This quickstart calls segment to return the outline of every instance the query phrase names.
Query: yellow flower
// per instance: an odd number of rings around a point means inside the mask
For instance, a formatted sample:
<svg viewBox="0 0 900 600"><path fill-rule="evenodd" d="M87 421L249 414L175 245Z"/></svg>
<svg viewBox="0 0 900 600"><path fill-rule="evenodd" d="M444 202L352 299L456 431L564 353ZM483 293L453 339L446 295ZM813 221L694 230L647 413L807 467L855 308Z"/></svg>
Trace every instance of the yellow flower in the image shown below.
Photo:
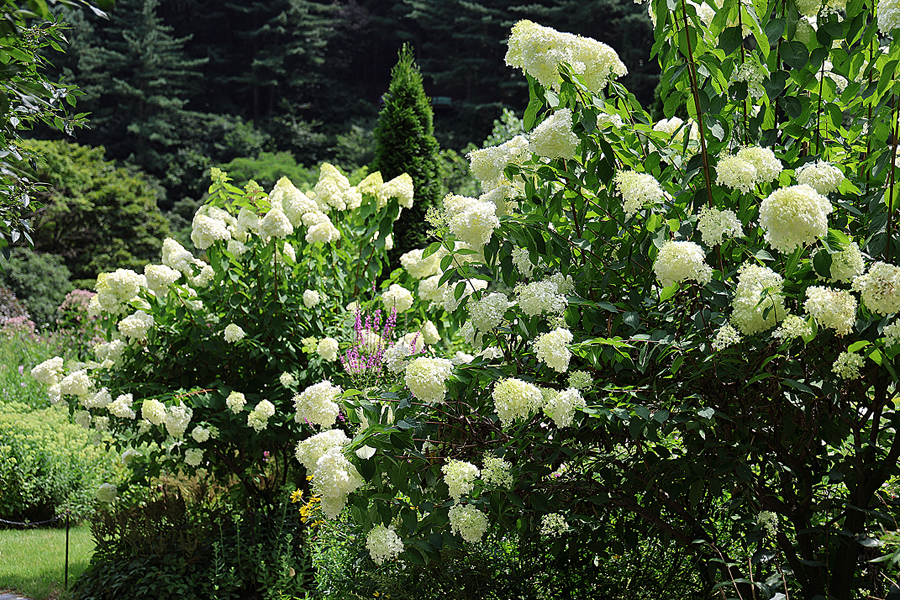
<svg viewBox="0 0 900 600"><path fill-rule="evenodd" d="M303 493L300 489L297 490L291 493L290 498L290 499L292 503L296 503L302 501Z"/></svg>

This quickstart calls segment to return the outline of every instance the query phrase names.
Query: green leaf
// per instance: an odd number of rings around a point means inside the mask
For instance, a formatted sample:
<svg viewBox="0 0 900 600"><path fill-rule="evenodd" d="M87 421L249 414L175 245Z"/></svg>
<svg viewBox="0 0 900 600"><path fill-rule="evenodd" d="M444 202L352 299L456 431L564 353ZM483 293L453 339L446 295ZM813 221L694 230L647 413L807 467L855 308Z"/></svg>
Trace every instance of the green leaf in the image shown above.
<svg viewBox="0 0 900 600"><path fill-rule="evenodd" d="M742 28L738 26L726 28L719 36L719 43L718 47L727 55L731 54L741 46L743 42L743 37Z"/></svg>
<svg viewBox="0 0 900 600"><path fill-rule="evenodd" d="M813 258L813 263L814 269L818 275L826 279L831 277L831 273L830 269L832 262L832 257L826 250L821 250L815 254Z"/></svg>
<svg viewBox="0 0 900 600"><path fill-rule="evenodd" d="M538 112L544 103L538 98L532 98L529 102L524 113L523 121L526 131L530 131L534 126L536 122Z"/></svg>
<svg viewBox="0 0 900 600"><path fill-rule="evenodd" d="M796 41L792 41L781 44L781 55L783 60L791 67L798 70L803 69L807 64L809 57L809 51L804 43Z"/></svg>

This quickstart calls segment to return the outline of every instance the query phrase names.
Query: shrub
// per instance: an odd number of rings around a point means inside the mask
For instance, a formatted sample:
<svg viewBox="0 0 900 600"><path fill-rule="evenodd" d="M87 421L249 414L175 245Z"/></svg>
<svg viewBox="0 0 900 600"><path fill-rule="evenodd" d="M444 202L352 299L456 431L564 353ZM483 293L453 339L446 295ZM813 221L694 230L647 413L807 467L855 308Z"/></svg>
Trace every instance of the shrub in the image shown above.
<svg viewBox="0 0 900 600"><path fill-rule="evenodd" d="M72 290L73 286L69 281L71 274L60 257L50 254L35 252L28 248L21 247L12 249L9 260L0 272L0 285L11 290L24 306L40 331L55 329L58 313L58 308L65 300L66 294Z"/></svg>

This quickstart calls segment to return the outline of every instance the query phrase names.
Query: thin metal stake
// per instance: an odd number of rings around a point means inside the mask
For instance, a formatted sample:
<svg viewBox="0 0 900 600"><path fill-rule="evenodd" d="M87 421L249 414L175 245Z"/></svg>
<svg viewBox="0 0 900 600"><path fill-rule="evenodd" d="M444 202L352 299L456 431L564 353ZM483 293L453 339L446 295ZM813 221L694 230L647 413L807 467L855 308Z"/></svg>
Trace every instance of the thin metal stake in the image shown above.
<svg viewBox="0 0 900 600"><path fill-rule="evenodd" d="M64 586L67 591L68 588L68 579L69 557L69 531L70 527L69 512L67 509L66 514L66 551L65 558L64 581Z"/></svg>

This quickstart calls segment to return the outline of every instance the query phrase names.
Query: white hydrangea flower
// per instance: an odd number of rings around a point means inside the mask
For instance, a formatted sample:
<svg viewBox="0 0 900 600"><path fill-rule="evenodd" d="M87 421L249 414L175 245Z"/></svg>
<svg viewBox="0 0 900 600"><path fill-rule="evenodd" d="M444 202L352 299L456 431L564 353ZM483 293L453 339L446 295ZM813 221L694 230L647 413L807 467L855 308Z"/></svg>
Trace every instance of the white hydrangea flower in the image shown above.
<svg viewBox="0 0 900 600"><path fill-rule="evenodd" d="M473 506L457 504L450 508L449 515L452 533L458 533L465 541L474 543L481 539L488 527L488 520L486 515Z"/></svg>
<svg viewBox="0 0 900 600"><path fill-rule="evenodd" d="M614 181L617 190L624 200L623 209L627 218L649 205L665 200L665 193L655 178L651 174L632 171L619 171L615 176Z"/></svg>
<svg viewBox="0 0 900 600"><path fill-rule="evenodd" d="M314 470L319 459L328 451L333 448L340 448L348 444L350 440L342 430L336 429L332 429L317 434L299 442L296 447L295 454L297 460L310 472Z"/></svg>
<svg viewBox="0 0 900 600"><path fill-rule="evenodd" d="M449 360L441 358L418 357L406 367L405 382L414 396L421 401L428 403L437 403L442 402L446 393L446 381L453 373L453 365Z"/></svg>
<svg viewBox="0 0 900 600"><path fill-rule="evenodd" d="M860 292L863 303L872 311L882 316L886 316L900 311L900 268L880 261L872 266L867 274L858 276L853 279L852 286L853 291Z"/></svg>
<svg viewBox="0 0 900 600"><path fill-rule="evenodd" d="M561 373L567 371L572 352L567 348L573 339L573 335L568 329L562 328L557 328L548 333L542 334L535 339L534 344L534 349L537 357L540 361L545 363L551 368Z"/></svg>
<svg viewBox="0 0 900 600"><path fill-rule="evenodd" d="M776 330L771 334L774 338L783 340L792 339L800 337L804 337L812 335L812 329L811 325L806 318L797 315L789 314L784 319Z"/></svg>
<svg viewBox="0 0 900 600"><path fill-rule="evenodd" d="M738 277L738 282L732 304L733 310L731 321L744 335L752 335L774 326L785 317L787 311L784 306L784 298L782 294L783 278L772 270L765 267L747 263L741 266Z"/></svg>
<svg viewBox="0 0 900 600"><path fill-rule="evenodd" d="M147 264L144 269L144 276L146 280L148 289L152 291L157 298L163 299L167 295L169 287L177 281L181 276L181 272L165 265L157 265Z"/></svg>
<svg viewBox="0 0 900 600"><path fill-rule="evenodd" d="M89 411L85 410L81 410L76 412L73 417L75 423L85 429L89 429L92 419L92 417Z"/></svg>
<svg viewBox="0 0 900 600"><path fill-rule="evenodd" d="M451 498L453 498L455 502L459 502L462 496L468 494L473 490L475 480L479 477L480 471L475 465L468 462L450 459L442 468L444 476L444 480L448 487Z"/></svg>
<svg viewBox="0 0 900 600"><path fill-rule="evenodd" d="M496 207L494 203L461 196L450 196L444 202L448 217L448 224L451 231L459 240L473 248L479 248L485 245L490 239L494 230L500 226L500 222L496 215ZM449 202L450 198L466 200L468 202Z"/></svg>
<svg viewBox="0 0 900 600"><path fill-rule="evenodd" d="M128 269L118 269L111 273L99 273L95 288L97 293L93 298L103 313L111 315L122 314L128 310L127 304L137 297L140 289L147 286L146 277Z"/></svg>
<svg viewBox="0 0 900 600"><path fill-rule="evenodd" d="M212 282L215 277L215 271L210 265L201 261L195 261L194 264L200 268L200 272L195 276L189 276L189 280L192 285L197 288L203 288L208 286Z"/></svg>
<svg viewBox="0 0 900 600"><path fill-rule="evenodd" d="M132 408L133 398L133 394L124 394L118 396L115 400L107 404L106 407L110 413L119 418L136 419L136 413Z"/></svg>
<svg viewBox="0 0 900 600"><path fill-rule="evenodd" d="M118 324L118 329L125 337L139 341L146 340L149 329L153 327L154 323L153 316L141 310L137 310L135 313L123 319Z"/></svg>
<svg viewBox="0 0 900 600"><path fill-rule="evenodd" d="M241 340L245 337L245 333L241 327L233 323L231 323L225 327L224 334L224 338L226 342L231 343L235 343Z"/></svg>
<svg viewBox="0 0 900 600"><path fill-rule="evenodd" d="M61 393L65 395L84 396L91 391L92 383L85 368L71 373L63 378L59 384Z"/></svg>
<svg viewBox="0 0 900 600"><path fill-rule="evenodd" d="M405 253L400 258L401 265L412 278L419 280L429 277L438 273L440 262L445 253L442 248L425 258L423 258L424 249L415 249Z"/></svg>
<svg viewBox="0 0 900 600"><path fill-rule="evenodd" d="M206 205L195 214L192 225L191 241L198 250L204 250L213 245L216 241L231 239L231 234L225 221L210 216L209 211L202 210L209 207Z"/></svg>
<svg viewBox="0 0 900 600"><path fill-rule="evenodd" d="M190 273L190 265L193 260L193 255L172 238L166 238L163 243L161 258L162 264L185 274Z"/></svg>
<svg viewBox="0 0 900 600"><path fill-rule="evenodd" d="M740 149L735 156L737 159L745 161L753 165L756 170L756 178L754 184L769 183L777 179L783 169L783 165L770 148L754 146Z"/></svg>
<svg viewBox="0 0 900 600"><path fill-rule="evenodd" d="M340 447L334 447L325 452L317 461L312 480L314 493L320 494L321 500L321 509L328 518L337 518L344 506L348 495L362 485L364 481L356 469L343 454Z"/></svg>
<svg viewBox="0 0 900 600"><path fill-rule="evenodd" d="M683 146L686 133L689 141L695 141L699 143L699 127L691 119L686 123L678 117L673 117L670 119L663 119L659 121L654 125L653 130L659 132L668 134L671 138L670 143L680 150ZM688 146L688 153L691 154L696 152L695 148Z"/></svg>
<svg viewBox="0 0 900 600"><path fill-rule="evenodd" d="M812 243L827 234L828 223L827 215L832 212L832 206L828 199L806 184L776 189L760 204L759 223L765 231L765 239L774 248L780 251L789 252L800 246Z"/></svg>
<svg viewBox="0 0 900 600"><path fill-rule="evenodd" d="M321 300L321 297L318 291L308 289L304 291L303 296L303 301L306 308L312 308L318 304Z"/></svg>
<svg viewBox="0 0 900 600"><path fill-rule="evenodd" d="M829 163L824 161L818 160L819 161L810 162L803 165L796 169L795 174L798 184L807 185L815 189L819 194L826 195L836 191L844 180L844 176L841 170Z"/></svg>
<svg viewBox="0 0 900 600"><path fill-rule="evenodd" d="M855 324L856 318L857 301L848 291L818 286L809 286L806 291L807 299L804 306L807 311L816 321L820 326L833 329L841 336L850 333Z"/></svg>
<svg viewBox="0 0 900 600"><path fill-rule="evenodd" d="M559 291L558 284L550 279L529 283L524 285L520 284L516 286L515 290L518 305L527 316L536 316L540 314L561 314L567 307L568 301Z"/></svg>
<svg viewBox="0 0 900 600"><path fill-rule="evenodd" d="M184 462L188 465L194 467L198 467L202 463L203 457L203 450L195 448L190 448L185 450L184 455Z"/></svg>
<svg viewBox="0 0 900 600"><path fill-rule="evenodd" d="M319 179L314 189L316 195L316 199L321 209L326 210L334 208L340 211L346 210L346 203L344 197L346 193L351 187L348 179L342 174L332 165L328 163L323 163L320 168L320 174Z"/></svg>
<svg viewBox="0 0 900 600"><path fill-rule="evenodd" d="M720 351L732 345L739 344L742 340L740 333L733 327L729 324L724 324L717 332L712 344L713 350Z"/></svg>
<svg viewBox="0 0 900 600"><path fill-rule="evenodd" d="M573 121L571 108L563 108L556 111L539 125L529 136L531 151L540 156L548 158L561 158L569 160L573 158L579 141L573 130Z"/></svg>
<svg viewBox="0 0 900 600"><path fill-rule="evenodd" d="M93 418L94 426L97 432L104 432L108 431L109 423L109 418L104 416L97 416Z"/></svg>
<svg viewBox="0 0 900 600"><path fill-rule="evenodd" d="M746 193L750 192L756 184L758 177L758 173L756 167L751 163L745 160L732 155L725 155L720 158L716 167L717 177L716 183L732 189L736 189Z"/></svg>
<svg viewBox="0 0 900 600"><path fill-rule="evenodd" d="M508 308L512 305L505 294L499 292L495 292L482 297L477 301L468 303L469 312L474 328L481 332L489 332L499 326L503 319L504 315Z"/></svg>
<svg viewBox="0 0 900 600"><path fill-rule="evenodd" d="M246 403L246 399L243 393L235 391L232 391L226 399L226 406L235 414L242 411L244 406Z"/></svg>
<svg viewBox="0 0 900 600"><path fill-rule="evenodd" d="M461 351L457 351L454 355L450 360L454 366L471 363L474 359L473 355L465 353Z"/></svg>
<svg viewBox="0 0 900 600"><path fill-rule="evenodd" d="M436 326L433 322L429 320L422 325L419 332L425 344L433 345L439 342L441 338Z"/></svg>
<svg viewBox="0 0 900 600"><path fill-rule="evenodd" d="M401 538L397 535L393 529L385 527L383 524L379 524L368 532L366 540L366 547L369 551L371 557L376 564L381 565L387 560L394 559L402 553L404 548Z"/></svg>
<svg viewBox="0 0 900 600"><path fill-rule="evenodd" d="M481 182L483 192L488 192L503 185L509 185L513 183L506 178L504 171L509 164L522 165L531 155L529 142L524 136L520 135L498 146L471 151L467 156L470 162L471 173Z"/></svg>
<svg viewBox="0 0 900 600"><path fill-rule="evenodd" d="M512 261L520 275L525 278L531 278L535 265L531 262L529 250L525 248L517 247L512 250Z"/></svg>
<svg viewBox="0 0 900 600"><path fill-rule="evenodd" d="M441 275L434 275L425 278L420 281L418 289L418 296L425 302L430 302L434 304L441 304L449 286L445 283L439 286Z"/></svg>
<svg viewBox="0 0 900 600"><path fill-rule="evenodd" d="M342 394L342 389L338 386L333 385L330 381L326 380L306 388L302 393L294 396L293 400L296 413L295 421L301 424L305 421L325 427L331 427L335 422L340 411L340 406L334 401Z"/></svg>
<svg viewBox="0 0 900 600"><path fill-rule="evenodd" d="M712 268L705 263L705 254L700 246L694 242L684 241L666 241L660 249L653 267L657 278L661 286L666 287L687 280L694 280L704 286L712 280Z"/></svg>
<svg viewBox="0 0 900 600"><path fill-rule="evenodd" d="M280 205L275 204L259 223L259 233L262 238L266 240L273 238L283 238L293 233L293 226L288 218L283 211Z"/></svg>
<svg viewBox="0 0 900 600"><path fill-rule="evenodd" d="M764 83L768 78L769 74L765 65L752 60L749 60L737 66L731 76L731 80L737 82L747 82L748 93L753 100L758 100L765 94ZM709 6L704 3L702 6L713 10Z"/></svg>
<svg viewBox="0 0 900 600"><path fill-rule="evenodd" d="M900 0L880 0L877 7L877 18L878 30L883 34L887 36L891 35L892 31L896 28L900 27Z"/></svg>
<svg viewBox="0 0 900 600"><path fill-rule="evenodd" d="M288 372L283 372L279 377L280 384L284 387L288 387L296 383L296 380L292 374Z"/></svg>
<svg viewBox="0 0 900 600"><path fill-rule="evenodd" d="M191 433L192 438L198 443L203 443L210 439L210 430L197 424Z"/></svg>
<svg viewBox="0 0 900 600"><path fill-rule="evenodd" d="M317 354L325 360L331 362L337 360L338 356L339 345L336 339L330 337L326 337L319 341L316 350Z"/></svg>
<svg viewBox="0 0 900 600"><path fill-rule="evenodd" d="M464 289L462 295L457 299L455 293L458 282L445 288L443 296L443 305L445 310L449 313L455 312L461 302L476 291L485 289L488 285L486 281L478 279L469 279L464 282Z"/></svg>
<svg viewBox="0 0 900 600"><path fill-rule="evenodd" d="M553 393L543 407L543 412L554 421L555 425L559 428L570 426L573 422L576 409L585 409L586 403L580 392L574 388L569 388L564 391Z"/></svg>
<svg viewBox="0 0 900 600"><path fill-rule="evenodd" d="M309 243L329 243L338 241L341 237L340 231L336 228L330 220L326 220L308 228L305 240Z"/></svg>
<svg viewBox="0 0 900 600"><path fill-rule="evenodd" d="M299 227L301 223L301 218L304 213L318 210L317 204L305 194L298 189L285 175L278 181L273 189L269 194L269 200L273 205L279 203L284 213L288 218L293 227Z"/></svg>
<svg viewBox="0 0 900 600"><path fill-rule="evenodd" d="M61 357L57 356L43 362L32 368L31 375L39 382L49 385L54 385L58 384L63 376L64 366L64 361Z"/></svg>
<svg viewBox="0 0 900 600"><path fill-rule="evenodd" d="M296 252L293 246L289 242L285 242L282 251L284 256L290 259L291 262L296 262Z"/></svg>
<svg viewBox="0 0 900 600"><path fill-rule="evenodd" d="M410 291L403 287L397 284L391 284L388 290L382 292L382 300L387 310L395 309L399 313L405 312L411 308L413 304L413 297Z"/></svg>
<svg viewBox="0 0 900 600"><path fill-rule="evenodd" d="M882 333L884 336L886 347L891 347L900 343L900 321L896 321L884 327Z"/></svg>
<svg viewBox="0 0 900 600"><path fill-rule="evenodd" d="M104 503L113 503L117 498L117 488L114 484L108 483L103 483L98 488L96 495L97 500Z"/></svg>
<svg viewBox="0 0 900 600"><path fill-rule="evenodd" d="M252 427L255 431L260 432L267 427L269 418L275 414L275 406L269 400L263 400L248 414L248 426Z"/></svg>
<svg viewBox="0 0 900 600"><path fill-rule="evenodd" d="M412 208L414 200L414 187L411 175L404 173L384 183L382 190L383 197L387 199L392 198L397 198L399 205L404 208Z"/></svg>
<svg viewBox="0 0 900 600"><path fill-rule="evenodd" d="M569 530L569 527L565 520L564 516L558 513L550 513L543 515L541 522L540 533L547 537L557 537L563 534Z"/></svg>
<svg viewBox="0 0 900 600"><path fill-rule="evenodd" d="M865 358L855 353L847 352L842 352L833 365L832 371L839 377L843 379L850 380L860 379L860 369L865 365Z"/></svg>
<svg viewBox="0 0 900 600"><path fill-rule="evenodd" d="M173 438L178 439L182 438L193 415L193 410L182 403L177 406L168 407L165 422L165 426L169 435Z"/></svg>
<svg viewBox="0 0 900 600"><path fill-rule="evenodd" d="M845 249L835 254L831 254L832 262L830 269L831 276L828 280L829 283L841 282L848 283L855 277L862 274L864 270L864 261L859 247L856 242L851 242Z"/></svg>
<svg viewBox="0 0 900 600"><path fill-rule="evenodd" d="M133 448L127 448L121 455L121 459L122 463L125 467L129 466L133 460L143 455L141 452Z"/></svg>
<svg viewBox="0 0 900 600"><path fill-rule="evenodd" d="M569 387L580 390L589 388L593 386L593 379L590 374L585 371L579 370L570 372L568 382Z"/></svg>
<svg viewBox="0 0 900 600"><path fill-rule="evenodd" d="M87 409L98 408L107 408L113 401L111 395L107 388L104 387L93 395L88 394L81 398L81 404ZM130 408L132 395L128 393L128 404Z"/></svg>
<svg viewBox="0 0 900 600"><path fill-rule="evenodd" d="M720 210L704 206L700 212L698 220L698 228L701 233L703 243L710 247L721 244L726 237L731 238L741 237L744 235L741 222L733 211L729 210Z"/></svg>
<svg viewBox="0 0 900 600"><path fill-rule="evenodd" d="M483 467L480 472L480 476L485 483L490 484L507 489L512 489L514 482L513 476L510 471L512 466L509 462L504 460L499 457L489 455L484 457L483 463Z"/></svg>
<svg viewBox="0 0 900 600"><path fill-rule="evenodd" d="M142 418L157 426L165 424L167 412L165 404L155 399L147 399L142 402L141 413Z"/></svg>
<svg viewBox="0 0 900 600"><path fill-rule="evenodd" d="M501 420L501 424L505 427L510 425L513 420L520 417L525 418L529 417L532 412L540 407L543 401L543 396L540 389L532 384L516 378L508 378L496 383L492 395L497 413Z"/></svg>

